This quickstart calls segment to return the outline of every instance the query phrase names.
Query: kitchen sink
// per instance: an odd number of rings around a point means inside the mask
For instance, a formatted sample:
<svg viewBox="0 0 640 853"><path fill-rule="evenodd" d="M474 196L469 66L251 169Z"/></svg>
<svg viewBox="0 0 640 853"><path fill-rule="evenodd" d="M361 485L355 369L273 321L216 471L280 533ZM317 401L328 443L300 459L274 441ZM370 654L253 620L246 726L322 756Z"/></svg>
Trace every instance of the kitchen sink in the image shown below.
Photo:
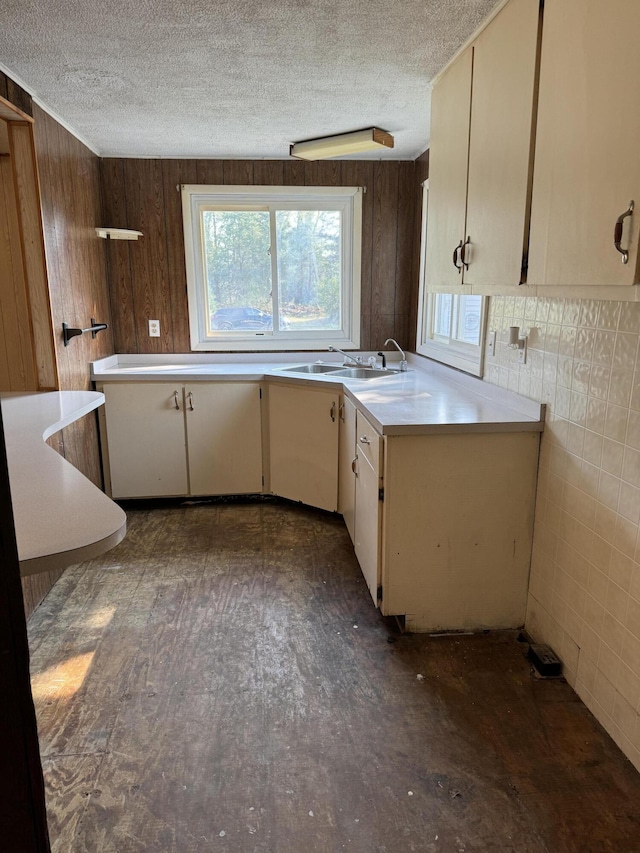
<svg viewBox="0 0 640 853"><path fill-rule="evenodd" d="M281 369L285 372L288 372L306 374L314 374L331 373L343 370L342 366L334 364L313 363L311 364L307 364L284 368Z"/></svg>
<svg viewBox="0 0 640 853"><path fill-rule="evenodd" d="M397 375L400 371L392 369L386 369L363 367L355 367L351 368L343 368L334 373L335 376L348 378L369 380L379 378Z"/></svg>

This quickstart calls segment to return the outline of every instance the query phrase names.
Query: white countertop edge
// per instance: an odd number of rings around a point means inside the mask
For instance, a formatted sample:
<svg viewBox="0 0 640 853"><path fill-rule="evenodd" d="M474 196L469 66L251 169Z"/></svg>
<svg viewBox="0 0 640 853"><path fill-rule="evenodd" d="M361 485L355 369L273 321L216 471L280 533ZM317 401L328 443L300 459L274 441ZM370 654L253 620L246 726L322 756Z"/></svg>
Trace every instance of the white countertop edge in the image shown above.
<svg viewBox="0 0 640 853"><path fill-rule="evenodd" d="M119 544L126 532L126 516L122 509L57 452L45 443L45 439L104 404L104 395L94 391L62 391L37 393L12 392L0 394L2 409L20 572L24 576L62 568L94 557Z"/></svg>
<svg viewBox="0 0 640 853"><path fill-rule="evenodd" d="M115 355L91 364L93 381L97 383L123 381L175 382L220 381L273 381L329 388L339 384L357 407L374 420L383 434L428 434L434 432L472 432L530 430L543 431L545 406L537 402L416 354L407 353L410 371L374 381L356 380L324 374L308 375L284 372L288 365L316 362L342 364L342 358L331 353L293 353L166 354L162 355L145 354ZM430 376L439 384L435 392L442 395L442 385L450 387L464 398L478 400L477 410L486 410L477 421L469 419L442 421L423 416L418 412L399 414L402 394L406 391L406 401L410 400L416 388L423 394ZM393 366L397 354L390 353L388 363ZM368 402L371 391L375 391L376 403ZM487 406L496 408L495 413L487 410ZM371 409L375 405L378 415ZM363 352L365 362L368 354Z"/></svg>

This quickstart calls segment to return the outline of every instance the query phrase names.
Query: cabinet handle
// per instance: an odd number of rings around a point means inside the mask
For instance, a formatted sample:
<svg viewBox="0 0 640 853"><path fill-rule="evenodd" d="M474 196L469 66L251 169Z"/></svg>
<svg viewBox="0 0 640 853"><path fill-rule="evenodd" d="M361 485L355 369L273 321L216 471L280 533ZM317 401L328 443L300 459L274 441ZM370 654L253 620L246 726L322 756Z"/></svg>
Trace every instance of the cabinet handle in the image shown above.
<svg viewBox="0 0 640 853"><path fill-rule="evenodd" d="M361 436L359 440L361 442L359 443L370 445L371 443L367 436L365 435L363 436Z"/></svg>
<svg viewBox="0 0 640 853"><path fill-rule="evenodd" d="M466 242L461 246L460 255L461 265L467 270L469 266L469 262L465 261L466 253L466 247L470 245L470 237L467 237Z"/></svg>
<svg viewBox="0 0 640 853"><path fill-rule="evenodd" d="M620 244L623 234L623 227L624 219L632 215L634 210L634 202L632 199L627 210L617 218L614 230L614 245L616 249L622 256L622 263L627 265L629 257L629 251L622 248Z"/></svg>
<svg viewBox="0 0 640 853"><path fill-rule="evenodd" d="M336 408L336 403L334 402L333 401L330 410L330 417L332 422L335 422Z"/></svg>
<svg viewBox="0 0 640 853"><path fill-rule="evenodd" d="M352 461L351 465L352 471L356 477L358 476L357 467L357 462L358 458L356 455Z"/></svg>
<svg viewBox="0 0 640 853"><path fill-rule="evenodd" d="M189 402L189 409L190 411L194 411L193 398L193 394L190 390L187 395L187 398Z"/></svg>
<svg viewBox="0 0 640 853"><path fill-rule="evenodd" d="M462 268L462 264L458 265L458 254L462 249L463 245L463 241L461 239L459 243L454 249L453 254L452 260L454 265L460 274Z"/></svg>
<svg viewBox="0 0 640 853"><path fill-rule="evenodd" d="M179 411L180 410L179 401L178 397L179 393L176 389L173 394L174 399L174 403L175 409Z"/></svg>
<svg viewBox="0 0 640 853"><path fill-rule="evenodd" d="M346 421L345 420L344 413L345 407L344 402L339 405L339 417L342 422Z"/></svg>

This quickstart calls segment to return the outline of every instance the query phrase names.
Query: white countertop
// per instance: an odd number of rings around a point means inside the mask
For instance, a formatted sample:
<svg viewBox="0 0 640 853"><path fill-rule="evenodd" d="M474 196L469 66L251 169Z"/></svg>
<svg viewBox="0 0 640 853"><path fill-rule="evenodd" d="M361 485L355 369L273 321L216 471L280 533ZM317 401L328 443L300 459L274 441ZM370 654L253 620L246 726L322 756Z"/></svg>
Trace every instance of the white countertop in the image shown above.
<svg viewBox="0 0 640 853"><path fill-rule="evenodd" d="M9 474L20 569L23 576L61 568L94 557L115 546L124 537L126 530L126 514L98 488L45 442L48 437L102 405L105 397L98 392L63 391L40 393L0 393L7 453Z"/></svg>
<svg viewBox="0 0 640 853"><path fill-rule="evenodd" d="M410 371L372 380L347 379L326 374L298 374L283 371L287 367L321 360L325 363L342 364L328 354L310 353L277 354L117 355L92 363L92 379L99 384L112 381L176 381L180 383L202 381L256 381L319 384L329 387L341 384L347 395L381 433L389 435L471 432L543 431L544 406L538 403L427 359L408 353ZM394 366L392 354L387 364Z"/></svg>

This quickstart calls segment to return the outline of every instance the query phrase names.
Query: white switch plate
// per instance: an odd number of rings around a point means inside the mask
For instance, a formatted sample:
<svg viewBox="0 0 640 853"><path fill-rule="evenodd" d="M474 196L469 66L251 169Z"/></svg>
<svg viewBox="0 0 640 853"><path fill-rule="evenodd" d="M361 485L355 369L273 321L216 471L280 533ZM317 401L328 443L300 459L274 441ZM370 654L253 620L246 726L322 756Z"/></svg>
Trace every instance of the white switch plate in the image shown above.
<svg viewBox="0 0 640 853"><path fill-rule="evenodd" d="M160 337L160 325L159 320L148 320L149 328L149 337Z"/></svg>
<svg viewBox="0 0 640 853"><path fill-rule="evenodd" d="M497 332L494 330L489 331L489 338L488 353L490 357L495 357L496 343Z"/></svg>

